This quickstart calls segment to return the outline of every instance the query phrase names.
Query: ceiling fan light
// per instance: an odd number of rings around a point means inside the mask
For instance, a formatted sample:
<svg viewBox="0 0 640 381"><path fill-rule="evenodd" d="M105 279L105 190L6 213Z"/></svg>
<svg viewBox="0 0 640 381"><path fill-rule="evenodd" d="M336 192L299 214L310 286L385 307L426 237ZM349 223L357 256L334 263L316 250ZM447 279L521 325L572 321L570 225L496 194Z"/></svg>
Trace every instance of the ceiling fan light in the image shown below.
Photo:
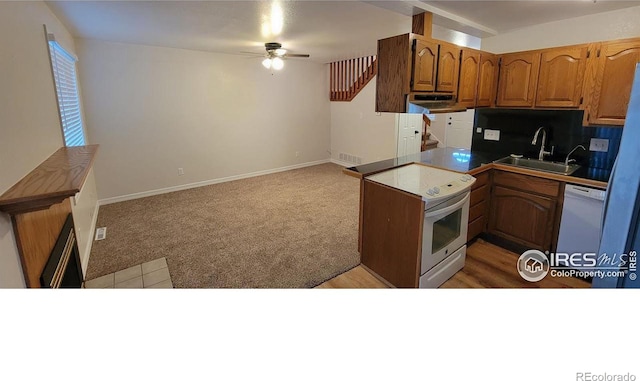
<svg viewBox="0 0 640 381"><path fill-rule="evenodd" d="M272 65L272 61L271 58L265 58L262 62L262 64L265 68L270 69ZM275 64L274 67L275 69Z"/></svg>
<svg viewBox="0 0 640 381"><path fill-rule="evenodd" d="M281 56L285 55L287 52L287 50L286 49L278 48L280 49L276 49L275 52L276 55Z"/></svg>
<svg viewBox="0 0 640 381"><path fill-rule="evenodd" d="M284 61L280 58L278 57L276 57L272 59L272 65L275 70L280 70L282 69L284 65Z"/></svg>
<svg viewBox="0 0 640 381"><path fill-rule="evenodd" d="M279 35L283 31L284 18L283 11L281 5L276 1L272 2L270 20L272 34L275 36Z"/></svg>

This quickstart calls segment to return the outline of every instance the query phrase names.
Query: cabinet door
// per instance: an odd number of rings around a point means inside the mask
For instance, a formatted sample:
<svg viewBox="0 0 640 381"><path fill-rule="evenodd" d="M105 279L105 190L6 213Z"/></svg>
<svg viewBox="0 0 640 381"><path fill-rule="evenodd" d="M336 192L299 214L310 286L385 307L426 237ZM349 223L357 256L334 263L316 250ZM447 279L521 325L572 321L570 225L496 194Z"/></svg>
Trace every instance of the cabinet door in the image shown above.
<svg viewBox="0 0 640 381"><path fill-rule="evenodd" d="M596 73L590 88L592 92L590 104L587 110L587 120L589 124L602 125L624 125L636 65L640 60L640 40L603 44L597 53L594 63L596 67Z"/></svg>
<svg viewBox="0 0 640 381"><path fill-rule="evenodd" d="M503 55L501 59L498 90L496 106L521 107L532 107L534 103L535 90L537 81L540 56L539 52L523 52Z"/></svg>
<svg viewBox="0 0 640 381"><path fill-rule="evenodd" d="M556 200L500 186L494 184L491 202L491 211L489 225L489 233L493 234L533 249L537 249L542 251L551 249L553 227L556 205Z"/></svg>
<svg viewBox="0 0 640 381"><path fill-rule="evenodd" d="M436 87L436 78L438 55L438 44L418 39L414 40L415 45L414 54L414 66L412 84L411 88L415 91L435 91Z"/></svg>
<svg viewBox="0 0 640 381"><path fill-rule="evenodd" d="M490 107L495 98L498 73L498 57L495 55L482 52L480 58L478 85L476 107Z"/></svg>
<svg viewBox="0 0 640 381"><path fill-rule="evenodd" d="M472 51L473 50L463 49L460 70L458 97L458 104L470 108L475 107L477 95L480 58L480 52Z"/></svg>
<svg viewBox="0 0 640 381"><path fill-rule="evenodd" d="M456 93L458 85L460 58L461 49L455 46L446 44L441 44L439 48L436 91L441 92L447 92Z"/></svg>
<svg viewBox="0 0 640 381"><path fill-rule="evenodd" d="M583 46L545 50L541 54L540 67L535 107L560 107L558 108L569 107L579 108L587 57L587 45Z"/></svg>

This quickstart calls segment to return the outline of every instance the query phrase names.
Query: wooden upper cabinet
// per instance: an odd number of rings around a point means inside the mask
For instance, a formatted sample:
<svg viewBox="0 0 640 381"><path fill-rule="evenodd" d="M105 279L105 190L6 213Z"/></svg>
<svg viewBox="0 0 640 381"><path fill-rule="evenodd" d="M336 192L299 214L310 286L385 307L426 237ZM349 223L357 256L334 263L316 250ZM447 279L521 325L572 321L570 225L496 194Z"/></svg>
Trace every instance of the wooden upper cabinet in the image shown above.
<svg viewBox="0 0 640 381"><path fill-rule="evenodd" d="M482 52L480 56L479 74L477 92L476 107L490 107L495 98L498 74L498 56L488 53Z"/></svg>
<svg viewBox="0 0 640 381"><path fill-rule="evenodd" d="M467 49L463 49L460 70L458 94L458 104L470 108L475 107L476 103L477 95L481 53L479 52Z"/></svg>
<svg viewBox="0 0 640 381"><path fill-rule="evenodd" d="M377 59L376 90L376 112L388 112L401 113L406 112L406 95L410 90L412 52L411 51L411 38L410 34L406 34L378 40Z"/></svg>
<svg viewBox="0 0 640 381"><path fill-rule="evenodd" d="M461 50L458 46L446 44L440 44L439 49L437 76L436 91L441 92L448 92L455 93L457 89L458 85L460 58L460 54Z"/></svg>
<svg viewBox="0 0 640 381"><path fill-rule="evenodd" d="M515 53L502 55L498 85L498 93L496 103L497 106L517 107L533 107L540 60L540 52L535 52L529 52Z"/></svg>
<svg viewBox="0 0 640 381"><path fill-rule="evenodd" d="M586 44L581 46L560 48L541 51L540 68L535 106L537 107L570 108L576 108L580 106L582 93L583 82L586 65L588 49Z"/></svg>
<svg viewBox="0 0 640 381"><path fill-rule="evenodd" d="M414 91L436 91L436 78L438 59L438 45L437 43L415 38L414 43L414 66L412 83L411 88Z"/></svg>
<svg viewBox="0 0 640 381"><path fill-rule="evenodd" d="M624 124L632 86L636 64L640 62L640 39L619 42L605 43L596 47L596 57L590 61L592 75L585 87L585 96L589 91L590 99L589 104L585 112L587 124L598 125L616 125L623 126Z"/></svg>

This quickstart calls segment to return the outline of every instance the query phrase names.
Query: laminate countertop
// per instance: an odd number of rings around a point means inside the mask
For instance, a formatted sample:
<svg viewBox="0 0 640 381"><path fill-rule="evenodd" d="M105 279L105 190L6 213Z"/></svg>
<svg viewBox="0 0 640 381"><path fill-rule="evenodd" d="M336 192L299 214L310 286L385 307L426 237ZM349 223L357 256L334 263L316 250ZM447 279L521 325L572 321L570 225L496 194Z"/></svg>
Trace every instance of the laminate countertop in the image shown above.
<svg viewBox="0 0 640 381"><path fill-rule="evenodd" d="M345 174L360 178L409 164L416 163L473 175L492 169L497 169L561 181L569 183L605 189L610 175L610 170L582 167L570 175L564 175L494 163L493 162L505 156L504 154L498 154L487 152L455 148L436 148L416 154L365 164L343 169Z"/></svg>

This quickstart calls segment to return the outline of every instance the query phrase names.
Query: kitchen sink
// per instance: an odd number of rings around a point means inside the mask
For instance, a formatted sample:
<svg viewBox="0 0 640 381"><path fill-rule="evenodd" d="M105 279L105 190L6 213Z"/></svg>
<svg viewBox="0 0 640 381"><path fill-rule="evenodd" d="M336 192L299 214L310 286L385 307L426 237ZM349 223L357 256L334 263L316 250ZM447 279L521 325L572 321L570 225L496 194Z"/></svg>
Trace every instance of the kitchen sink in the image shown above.
<svg viewBox="0 0 640 381"><path fill-rule="evenodd" d="M547 161L535 160L537 159L520 158L510 156L494 161L494 163L508 165L518 167L531 169L565 175L570 175L581 167L576 164L565 165L564 163Z"/></svg>

